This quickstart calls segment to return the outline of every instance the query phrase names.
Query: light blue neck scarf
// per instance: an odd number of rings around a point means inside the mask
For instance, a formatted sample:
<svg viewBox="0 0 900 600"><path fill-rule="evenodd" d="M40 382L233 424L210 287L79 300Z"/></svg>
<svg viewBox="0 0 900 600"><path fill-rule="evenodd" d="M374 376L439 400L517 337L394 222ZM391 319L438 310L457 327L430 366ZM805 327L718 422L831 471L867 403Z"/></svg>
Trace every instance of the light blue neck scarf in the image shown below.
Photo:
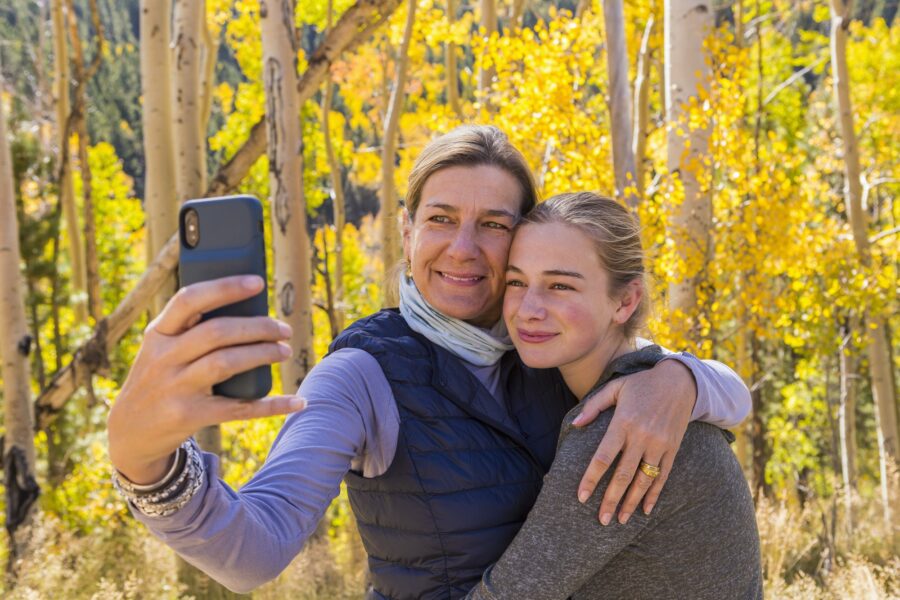
<svg viewBox="0 0 900 600"><path fill-rule="evenodd" d="M513 348L504 322L501 318L496 325L489 330L479 328L464 321L444 315L429 304L420 293L411 278L402 275L399 287L399 307L401 314L412 329L434 343L446 349L464 361L483 367L496 364L505 353Z"/></svg>

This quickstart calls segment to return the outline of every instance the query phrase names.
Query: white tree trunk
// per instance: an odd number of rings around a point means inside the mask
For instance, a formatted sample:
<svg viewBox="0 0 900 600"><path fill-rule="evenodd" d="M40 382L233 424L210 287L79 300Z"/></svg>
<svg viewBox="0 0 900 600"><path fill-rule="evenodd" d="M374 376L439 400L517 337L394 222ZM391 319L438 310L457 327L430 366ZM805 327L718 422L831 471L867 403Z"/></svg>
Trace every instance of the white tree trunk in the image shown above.
<svg viewBox="0 0 900 600"><path fill-rule="evenodd" d="M632 145L631 95L629 81L629 63L625 39L624 9L622 0L604 0L603 6L606 37L606 49L608 68L609 90L609 100L615 181L615 194L618 199L625 199L631 209L637 208L640 198L634 191L636 179L635 166L635 158Z"/></svg>
<svg viewBox="0 0 900 600"><path fill-rule="evenodd" d="M59 151L58 166L60 170L59 189L68 240L71 266L72 304L76 325L88 325L86 273L82 240L71 175L71 162L69 158L69 137L67 129L71 109L69 95L69 63L64 0L52 0L51 11L55 49L54 56L56 111Z"/></svg>
<svg viewBox="0 0 900 600"><path fill-rule="evenodd" d="M839 351L840 389L840 399L838 415L839 426L841 466L847 528L850 533L853 529L853 493L856 488L856 459L857 455L856 432L856 422L855 418L857 395L857 362L854 350L849 342L853 333L858 327L858 319L853 319L845 335Z"/></svg>
<svg viewBox="0 0 900 600"><path fill-rule="evenodd" d="M381 213L383 265L386 274L391 272L399 262L401 253L400 230L398 219L398 200L394 180L394 168L400 119L405 98L406 72L408 68L408 56L415 19L416 0L410 0L401 45L397 55L394 81L386 117L381 159ZM389 284L383 288L383 306L398 306L398 290Z"/></svg>
<svg viewBox="0 0 900 600"><path fill-rule="evenodd" d="M142 0L140 8L140 61L142 98L142 123L145 164L145 189L144 206L147 217L148 234L147 238L148 262L157 256L167 241L176 232L179 205L175 180L175 151L173 135L170 35L171 0ZM169 276L154 300L150 311L153 316L157 315L176 289L175 277Z"/></svg>
<svg viewBox="0 0 900 600"><path fill-rule="evenodd" d="M485 37L488 38L497 31L497 19L496 0L481 0L480 4L481 8L480 24ZM487 104L487 97L495 71L492 67L480 69L478 81L479 100L484 108Z"/></svg>
<svg viewBox="0 0 900 600"><path fill-rule="evenodd" d="M857 139L854 126L846 52L847 32L851 19L851 2L845 3L841 0L831 0L831 55L834 91L837 102L845 166L845 199L852 232L860 262L867 267L872 263L870 244L868 237L868 216L863 207L861 175ZM889 527L891 523L891 500L889 496L888 462L898 462L898 434L895 391L892 372L890 352L884 318L880 315L872 314L867 311L864 320L872 390L876 407L876 424L878 429L882 495L885 522Z"/></svg>
<svg viewBox="0 0 900 600"><path fill-rule="evenodd" d="M205 135L200 126L202 111L201 103L202 95L201 49L203 42L203 29L205 25L205 2L194 0L176 0L174 15L174 103L173 114L176 132L174 141L177 159L175 163L176 186L179 203L202 196L205 191L206 166Z"/></svg>
<svg viewBox="0 0 900 600"><path fill-rule="evenodd" d="M315 359L312 346L310 279L310 243L306 230L306 208L303 190L303 147L299 96L297 92L297 72L294 30L294 4L292 0L277 2L263 0L260 4L261 30L263 50L263 72L266 100L266 119L268 143L271 212L273 221L274 283L275 298L278 317L291 325L294 333L291 342L293 358L281 364L281 370L284 393L294 393L313 365Z"/></svg>
<svg viewBox="0 0 900 600"><path fill-rule="evenodd" d="M632 146L635 168L635 183L638 197L643 199L644 191L644 164L646 152L646 142L649 118L649 104L650 72L651 60L649 44L655 25L655 20L652 14L648 18L643 35L637 66L634 96L634 122Z"/></svg>
<svg viewBox="0 0 900 600"><path fill-rule="evenodd" d="M78 31L77 22L72 0L68 0L66 5L76 84L74 91L74 104L72 112L73 127L78 139L79 170L82 184L82 193L84 230L86 280L89 312L94 322L98 322L102 316L102 299L92 190L92 178L88 150L89 142L87 126L87 80L92 74L93 69L88 69L85 65L81 39ZM99 56L102 56L102 31L100 31L94 61L99 67ZM95 18L95 25L100 27L99 14ZM92 11L97 8L95 1L91 7Z"/></svg>
<svg viewBox="0 0 900 600"><path fill-rule="evenodd" d="M459 95L459 87L457 57L457 48L454 43L448 42L445 46L445 66L448 104L456 115L461 118L462 116ZM453 24L456 20L457 4L457 0L447 0L447 14L449 22Z"/></svg>
<svg viewBox="0 0 900 600"><path fill-rule="evenodd" d="M522 28L523 24L525 4L525 0L512 0L508 13L509 17L509 27L513 30L518 30Z"/></svg>
<svg viewBox="0 0 900 600"><path fill-rule="evenodd" d="M710 72L703 47L704 40L713 30L713 12L709 0L665 0L665 65L666 71L665 102L668 122L667 151L669 173L678 175L684 190L683 203L672 208L671 231L680 259L679 272L675 273L669 287L669 305L678 318L684 319L691 339L697 340L697 287L705 267L710 242L711 204L709 190L702 188L698 175L702 175L702 158L707 154L709 131L703 127L690 132L685 122L685 104L698 94L698 87L706 84Z"/></svg>
<svg viewBox="0 0 900 600"><path fill-rule="evenodd" d="M330 117L333 102L334 84L329 75L326 80L323 101L323 136L333 193L334 226L335 232L335 268L333 276L334 291L330 316L333 320L333 329L335 333L344 329L344 247L343 241L346 222L345 198L341 173L341 166L336 156L331 136ZM332 24L333 2L329 0L327 16L327 31L331 30ZM327 246L327 240L323 239L323 245Z"/></svg>
<svg viewBox="0 0 900 600"><path fill-rule="evenodd" d="M324 141L331 179L334 216L335 242L334 250L335 256L335 269L333 275L334 292L333 297L333 328L337 333L344 328L344 253L343 239L346 222L345 198L341 174L341 167L334 150L330 129L330 113L333 100L334 83L327 80L323 102L323 123Z"/></svg>
<svg viewBox="0 0 900 600"><path fill-rule="evenodd" d="M5 114L0 100L0 361L3 386L4 411L3 476L5 487L7 511L7 529L10 534L11 557L22 556L27 545L27 528L35 509L38 490L35 475L34 419L31 398L29 355L31 339L28 333L21 275L19 268L21 263L11 155L7 135Z"/></svg>

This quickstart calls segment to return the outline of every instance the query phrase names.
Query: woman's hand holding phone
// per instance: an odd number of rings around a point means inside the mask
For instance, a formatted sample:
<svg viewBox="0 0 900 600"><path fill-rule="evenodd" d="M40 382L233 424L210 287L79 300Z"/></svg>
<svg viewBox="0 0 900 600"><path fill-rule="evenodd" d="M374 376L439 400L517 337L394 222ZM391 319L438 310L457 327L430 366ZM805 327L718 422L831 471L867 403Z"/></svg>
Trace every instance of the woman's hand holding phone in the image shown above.
<svg viewBox="0 0 900 600"><path fill-rule="evenodd" d="M290 339L291 331L288 325L268 317L218 317L201 322L201 315L216 309L254 296L263 289L264 283L259 276L233 276L194 284L181 288L146 329L138 354L108 418L109 451L113 465L133 483L148 484L160 480L168 470L173 454L180 444L202 427L234 420L243 420L296 412L306 406L303 399L293 395L271 396L250 403L211 394L213 385L252 368L284 361L291 355L291 348L283 341Z"/></svg>

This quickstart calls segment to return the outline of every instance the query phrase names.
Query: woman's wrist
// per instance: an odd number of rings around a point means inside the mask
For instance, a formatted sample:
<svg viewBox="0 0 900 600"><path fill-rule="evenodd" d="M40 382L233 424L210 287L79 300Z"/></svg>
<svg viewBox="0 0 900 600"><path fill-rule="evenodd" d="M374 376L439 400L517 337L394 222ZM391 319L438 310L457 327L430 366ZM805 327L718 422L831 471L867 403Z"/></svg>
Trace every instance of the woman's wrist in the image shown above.
<svg viewBox="0 0 900 600"><path fill-rule="evenodd" d="M139 485L131 482L117 470L113 470L113 484L131 506L144 515L152 517L167 517L187 504L199 489L205 475L205 467L200 450L193 439L188 439L176 452L173 466L162 480L150 485Z"/></svg>
<svg viewBox="0 0 900 600"><path fill-rule="evenodd" d="M123 486L137 493L150 493L164 487L176 477L184 467L184 453L180 447L169 456L142 468L125 470L115 468L118 477Z"/></svg>

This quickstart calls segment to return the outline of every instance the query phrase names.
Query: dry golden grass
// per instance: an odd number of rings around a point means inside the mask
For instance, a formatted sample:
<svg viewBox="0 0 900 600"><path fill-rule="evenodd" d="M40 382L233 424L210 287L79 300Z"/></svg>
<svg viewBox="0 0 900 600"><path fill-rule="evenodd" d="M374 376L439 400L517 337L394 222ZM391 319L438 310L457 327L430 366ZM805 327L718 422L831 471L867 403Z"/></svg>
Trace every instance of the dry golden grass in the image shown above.
<svg viewBox="0 0 900 600"><path fill-rule="evenodd" d="M873 599L900 599L900 554L895 533L886 530L879 502L855 499L857 525L852 536L831 526L832 515L843 516L833 503L808 501L804 509L762 500L756 512L762 541L762 558L767 598L816 600ZM33 528L33 554L19 563L17 580L0 587L0 596L14 600L61 598L80 600L182 599L187 598L176 582L173 554L137 524L97 530L81 537L68 532L59 520L43 514ZM332 525L327 535L304 550L280 577L253 592L254 599L342 600L361 597L365 584L365 556L352 520L348 518L345 502L328 512Z"/></svg>

